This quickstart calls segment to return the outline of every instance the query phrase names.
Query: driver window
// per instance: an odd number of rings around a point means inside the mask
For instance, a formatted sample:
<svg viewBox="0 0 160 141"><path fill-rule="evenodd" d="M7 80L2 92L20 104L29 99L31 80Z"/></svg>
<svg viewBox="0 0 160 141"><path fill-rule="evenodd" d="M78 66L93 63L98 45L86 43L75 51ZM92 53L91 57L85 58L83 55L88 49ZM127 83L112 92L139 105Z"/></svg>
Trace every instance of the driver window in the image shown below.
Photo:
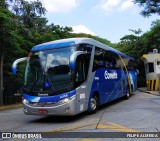
<svg viewBox="0 0 160 141"><path fill-rule="evenodd" d="M76 67L76 82L80 82L85 80L85 69L84 58L83 60L82 56L80 56L77 58Z"/></svg>
<svg viewBox="0 0 160 141"><path fill-rule="evenodd" d="M75 78L76 84L77 86L81 84L87 79L89 67L90 61L90 55L81 55L77 57L76 65Z"/></svg>

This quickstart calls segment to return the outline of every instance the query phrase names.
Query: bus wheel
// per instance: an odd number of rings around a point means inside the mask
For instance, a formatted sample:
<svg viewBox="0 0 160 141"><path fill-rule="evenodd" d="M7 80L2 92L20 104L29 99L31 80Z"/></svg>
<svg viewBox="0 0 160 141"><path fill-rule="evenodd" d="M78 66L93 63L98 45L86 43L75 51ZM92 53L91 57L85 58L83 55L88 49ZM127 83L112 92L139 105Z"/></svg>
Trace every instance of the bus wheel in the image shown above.
<svg viewBox="0 0 160 141"><path fill-rule="evenodd" d="M125 94L124 99L129 99L131 94L130 90L129 89L128 87L126 95Z"/></svg>
<svg viewBox="0 0 160 141"><path fill-rule="evenodd" d="M89 114L93 114L96 113L99 107L99 101L98 96L95 95L94 94L90 100L90 103L88 112Z"/></svg>

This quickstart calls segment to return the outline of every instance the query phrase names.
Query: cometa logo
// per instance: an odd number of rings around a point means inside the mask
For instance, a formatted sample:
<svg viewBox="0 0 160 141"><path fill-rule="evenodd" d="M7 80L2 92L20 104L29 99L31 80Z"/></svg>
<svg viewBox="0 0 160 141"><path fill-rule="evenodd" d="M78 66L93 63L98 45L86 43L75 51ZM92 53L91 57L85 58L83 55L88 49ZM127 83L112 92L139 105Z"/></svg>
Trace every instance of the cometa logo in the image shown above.
<svg viewBox="0 0 160 141"><path fill-rule="evenodd" d="M117 79L118 77L117 73L115 72L108 73L106 70L104 74L106 80L107 79Z"/></svg>

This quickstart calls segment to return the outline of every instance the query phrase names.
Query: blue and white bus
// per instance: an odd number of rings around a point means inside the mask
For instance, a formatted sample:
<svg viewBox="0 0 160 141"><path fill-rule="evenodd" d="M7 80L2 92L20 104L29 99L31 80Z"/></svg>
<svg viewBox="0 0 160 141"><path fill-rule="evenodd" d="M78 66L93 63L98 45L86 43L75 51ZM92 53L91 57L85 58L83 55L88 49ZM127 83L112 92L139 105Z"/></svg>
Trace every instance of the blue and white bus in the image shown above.
<svg viewBox="0 0 160 141"><path fill-rule="evenodd" d="M22 101L24 109L24 114L39 115L75 115L88 110L89 113L94 113L98 110L99 106L106 103L121 97L129 98L131 94L137 89L137 72L136 72L134 59L112 48L93 39L87 38L70 38L68 39L58 40L49 42L35 46L31 50L28 57L17 59L13 64L13 72L16 73L16 67L19 62L26 61L26 65L24 81L23 96Z"/></svg>

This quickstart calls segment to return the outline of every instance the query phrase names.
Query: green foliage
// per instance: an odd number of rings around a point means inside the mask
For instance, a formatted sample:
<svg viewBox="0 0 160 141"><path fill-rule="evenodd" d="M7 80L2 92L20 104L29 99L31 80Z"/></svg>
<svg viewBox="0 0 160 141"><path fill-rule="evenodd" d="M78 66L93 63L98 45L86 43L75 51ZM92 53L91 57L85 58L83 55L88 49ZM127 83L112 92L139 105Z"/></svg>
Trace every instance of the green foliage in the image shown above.
<svg viewBox="0 0 160 141"><path fill-rule="evenodd" d="M140 72L140 78L144 78L145 78L144 65L141 59L142 55L144 54L148 54L148 53L153 51L153 49L157 48L160 52L160 20L159 20L152 22L152 26L150 30L150 31L147 32L141 35L139 35L143 32L140 30L138 30L142 32L138 32L135 30L129 30L133 32L133 34L127 35L121 38L121 42L117 44L117 49L126 54L134 58L135 58L137 66ZM140 84L142 79L139 82Z"/></svg>
<svg viewBox="0 0 160 141"><path fill-rule="evenodd" d="M23 0L2 0L0 3L0 58L0 77L2 81L0 81L0 105L3 104L3 92L4 92L4 96L8 95L12 95L23 85L23 81L25 64L22 64L18 65L18 71L16 76L15 77L12 73L11 67L13 62L18 58L25 57L29 53L31 48L35 45L53 40L55 40L65 38L72 37L72 28L68 27L62 27L58 25L54 25L54 24L47 25L48 20L42 16L46 13L46 11L44 7L43 7L41 2L37 0L38 1L30 1L30 2ZM11 11L9 10L12 9ZM3 89L4 86L4 90Z"/></svg>
<svg viewBox="0 0 160 141"><path fill-rule="evenodd" d="M116 48L116 44L112 43L108 40L100 37L91 35L89 34L81 33L77 34L73 33L72 36L73 37L81 37L92 38L96 40L109 46L112 47Z"/></svg>
<svg viewBox="0 0 160 141"><path fill-rule="evenodd" d="M137 3L139 6L144 7L144 8L141 13L144 17L148 17L152 15L150 14L155 14L160 15L160 1L158 0L134 0L134 3Z"/></svg>

